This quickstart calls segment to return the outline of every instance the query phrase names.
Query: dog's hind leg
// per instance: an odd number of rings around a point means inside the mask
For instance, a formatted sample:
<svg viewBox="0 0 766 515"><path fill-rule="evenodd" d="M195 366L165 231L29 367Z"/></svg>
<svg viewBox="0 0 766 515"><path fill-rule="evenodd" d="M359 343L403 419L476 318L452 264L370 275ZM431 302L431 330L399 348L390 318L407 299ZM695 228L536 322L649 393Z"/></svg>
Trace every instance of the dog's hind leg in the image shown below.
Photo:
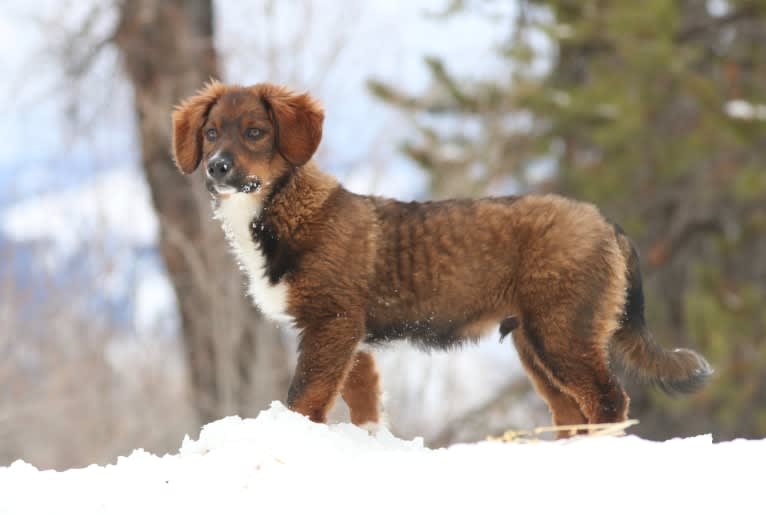
<svg viewBox="0 0 766 515"><path fill-rule="evenodd" d="M565 332L557 335L556 324L544 325L533 320L525 320L524 327L525 335L544 369L548 371L553 381L563 391L575 399L581 411L591 424L621 422L627 419L629 399L616 377L609 368L607 356L606 343L599 338L587 339Z"/></svg>
<svg viewBox="0 0 766 515"><path fill-rule="evenodd" d="M551 375L544 367L535 354L523 331L514 331L513 336L513 341L523 366L537 392L546 402L552 415L553 424L558 426L584 424L589 422L574 398L560 389ZM557 438L566 438L572 435L569 431L563 430L557 432ZM577 432L581 434L585 432L581 430Z"/></svg>

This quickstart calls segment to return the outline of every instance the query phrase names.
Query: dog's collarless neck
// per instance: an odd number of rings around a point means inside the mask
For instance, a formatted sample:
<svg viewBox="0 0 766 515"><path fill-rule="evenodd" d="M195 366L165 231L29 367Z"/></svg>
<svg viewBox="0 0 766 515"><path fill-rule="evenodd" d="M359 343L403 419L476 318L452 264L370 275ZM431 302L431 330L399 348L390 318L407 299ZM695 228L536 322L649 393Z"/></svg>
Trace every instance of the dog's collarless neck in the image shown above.
<svg viewBox="0 0 766 515"><path fill-rule="evenodd" d="M253 226L270 227L277 237L290 239L298 237L299 233L304 233L306 222L320 216L330 198L341 189L335 180L310 165L297 167L292 166L273 182L270 191L266 192L261 209L253 221Z"/></svg>
<svg viewBox="0 0 766 515"><path fill-rule="evenodd" d="M269 209L275 202L275 200L295 178L299 174L303 167L298 167L291 164L287 166L287 170L277 178L273 185L271 190L266 197L263 204L264 208Z"/></svg>
<svg viewBox="0 0 766 515"><path fill-rule="evenodd" d="M252 222L263 225L272 214L280 195L285 191L287 187L301 171L301 167L297 167L290 164L287 170L275 180L271 189L264 199L262 207L258 215Z"/></svg>

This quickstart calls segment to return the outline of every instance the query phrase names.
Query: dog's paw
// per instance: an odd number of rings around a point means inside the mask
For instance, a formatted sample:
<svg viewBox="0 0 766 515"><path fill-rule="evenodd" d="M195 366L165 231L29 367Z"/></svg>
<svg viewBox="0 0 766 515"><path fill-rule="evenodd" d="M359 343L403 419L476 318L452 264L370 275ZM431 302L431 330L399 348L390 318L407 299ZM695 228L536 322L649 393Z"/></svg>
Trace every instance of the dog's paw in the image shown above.
<svg viewBox="0 0 766 515"><path fill-rule="evenodd" d="M386 424L379 422L366 422L359 425L360 428L367 431L371 436L374 436L383 429L386 429Z"/></svg>

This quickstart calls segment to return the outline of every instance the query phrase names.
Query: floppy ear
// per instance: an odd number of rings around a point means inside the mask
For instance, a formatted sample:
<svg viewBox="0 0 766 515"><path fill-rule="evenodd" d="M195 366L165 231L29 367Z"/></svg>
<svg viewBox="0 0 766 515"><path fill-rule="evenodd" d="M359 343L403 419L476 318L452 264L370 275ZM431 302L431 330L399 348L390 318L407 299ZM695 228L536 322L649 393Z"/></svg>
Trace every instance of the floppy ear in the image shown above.
<svg viewBox="0 0 766 515"><path fill-rule="evenodd" d="M270 111L275 132L275 141L279 152L289 163L295 166L300 166L308 162L315 152L321 140L324 114L321 104L307 93L297 94L284 87L270 84L262 84L255 87L257 92Z"/></svg>
<svg viewBox="0 0 766 515"><path fill-rule="evenodd" d="M213 80L203 87L197 94L186 99L178 106L174 110L172 114L173 130L172 142L175 164L185 174L190 174L197 168L202 156L202 137L201 130L206 121L209 112L213 105L226 90L226 86L218 81Z"/></svg>

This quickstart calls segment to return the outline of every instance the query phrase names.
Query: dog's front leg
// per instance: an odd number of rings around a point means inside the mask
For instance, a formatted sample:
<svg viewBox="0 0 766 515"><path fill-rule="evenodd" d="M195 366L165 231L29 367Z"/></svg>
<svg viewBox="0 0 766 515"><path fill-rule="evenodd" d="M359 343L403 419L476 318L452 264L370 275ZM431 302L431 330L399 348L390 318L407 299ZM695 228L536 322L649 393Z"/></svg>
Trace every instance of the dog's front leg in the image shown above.
<svg viewBox="0 0 766 515"><path fill-rule="evenodd" d="M294 376L288 392L288 408L307 416L314 422L325 422L327 413L332 406L351 367L355 350L363 335L363 324L344 316L307 327L303 332L300 345L300 354Z"/></svg>

